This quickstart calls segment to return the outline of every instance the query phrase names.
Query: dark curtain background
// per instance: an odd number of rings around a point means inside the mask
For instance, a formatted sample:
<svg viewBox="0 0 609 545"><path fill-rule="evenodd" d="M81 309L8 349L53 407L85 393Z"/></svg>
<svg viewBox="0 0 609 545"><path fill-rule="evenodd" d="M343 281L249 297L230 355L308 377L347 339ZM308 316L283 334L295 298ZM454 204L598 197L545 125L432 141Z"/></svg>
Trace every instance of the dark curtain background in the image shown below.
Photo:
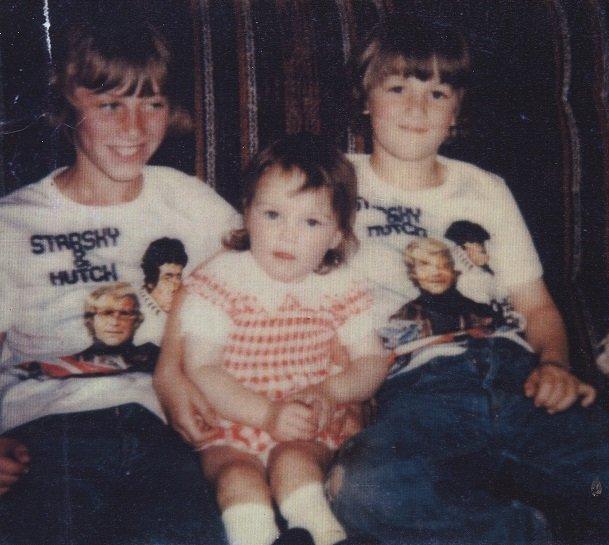
<svg viewBox="0 0 609 545"><path fill-rule="evenodd" d="M46 123L48 62L66 27L83 17L99 17L119 5L146 15L166 33L179 60L176 74L183 102L195 116L196 127L192 135L168 140L153 160L202 176L232 203L238 203L240 168L256 150L283 132L306 130L335 134L346 150L363 150L367 143L346 131L340 82L342 65L353 44L380 20L402 10L460 25L470 37L476 69L474 85L465 105L467 136L446 147L445 154L470 161L505 177L523 211L544 264L548 284L566 318L573 348L573 363L583 371L590 370L595 345L609 328L609 20L606 5L599 0L516 0L492 2L478 0L49 0L3 0L0 16L0 104L3 130L0 151L0 192L4 194L39 179L51 169L70 161L70 147Z"/></svg>

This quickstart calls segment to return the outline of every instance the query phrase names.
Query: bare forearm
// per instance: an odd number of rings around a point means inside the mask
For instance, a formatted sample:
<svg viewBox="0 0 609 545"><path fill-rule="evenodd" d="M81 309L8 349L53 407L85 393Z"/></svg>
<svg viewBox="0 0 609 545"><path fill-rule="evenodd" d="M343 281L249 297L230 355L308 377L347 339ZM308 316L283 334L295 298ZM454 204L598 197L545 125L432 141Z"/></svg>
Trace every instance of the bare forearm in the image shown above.
<svg viewBox="0 0 609 545"><path fill-rule="evenodd" d="M218 414L229 420L260 428L265 426L271 406L271 402L261 395L255 393L243 387L231 376L218 365L203 365L192 369L187 369L187 375L212 406Z"/></svg>
<svg viewBox="0 0 609 545"><path fill-rule="evenodd" d="M356 401L363 401L371 398L385 378L388 367L388 356L381 354L359 358L351 362L344 371L326 380L323 384L323 390L338 403L344 403Z"/></svg>
<svg viewBox="0 0 609 545"><path fill-rule="evenodd" d="M569 367L568 345L563 321L557 308L542 279L540 279L514 289L511 295L515 310L523 314L526 320L526 339L540 357L540 361L552 362L566 368Z"/></svg>
<svg viewBox="0 0 609 545"><path fill-rule="evenodd" d="M539 356L541 362L551 362L559 365L565 368L569 368L569 357L568 344L563 321L557 309L552 305L537 309L527 317L526 337L528 342Z"/></svg>

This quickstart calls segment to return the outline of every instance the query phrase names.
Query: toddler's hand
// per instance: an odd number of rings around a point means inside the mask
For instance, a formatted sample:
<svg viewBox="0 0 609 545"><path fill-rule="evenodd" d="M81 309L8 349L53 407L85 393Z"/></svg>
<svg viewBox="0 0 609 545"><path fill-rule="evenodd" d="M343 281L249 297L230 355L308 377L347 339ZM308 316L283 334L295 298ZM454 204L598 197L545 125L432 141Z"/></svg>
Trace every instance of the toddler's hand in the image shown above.
<svg viewBox="0 0 609 545"><path fill-rule="evenodd" d="M266 423L265 428L273 439L280 442L298 440L309 440L313 438L317 430L317 424L313 409L300 402L291 400L273 403Z"/></svg>
<svg viewBox="0 0 609 545"><path fill-rule="evenodd" d="M547 363L539 366L529 376L524 385L525 395L530 398L534 398L534 402L537 407L544 407L551 414L563 411L571 407L580 397L582 407L588 407L593 403L596 397L596 391L594 387L581 381L564 368Z"/></svg>
<svg viewBox="0 0 609 545"><path fill-rule="evenodd" d="M299 402L311 408L313 412L313 418L316 425L316 432L320 432L326 428L330 422L334 413L336 406L336 401L329 396L317 386L313 386L305 389L290 396L289 400Z"/></svg>

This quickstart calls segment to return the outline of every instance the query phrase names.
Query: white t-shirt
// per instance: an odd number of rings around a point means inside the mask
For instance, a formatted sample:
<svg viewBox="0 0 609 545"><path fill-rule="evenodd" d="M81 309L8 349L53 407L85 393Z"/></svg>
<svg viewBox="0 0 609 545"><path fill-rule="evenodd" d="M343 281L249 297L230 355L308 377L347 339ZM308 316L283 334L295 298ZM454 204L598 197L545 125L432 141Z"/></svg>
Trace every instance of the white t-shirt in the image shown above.
<svg viewBox="0 0 609 545"><path fill-rule="evenodd" d="M402 366L411 369L438 355L456 354L463 351L463 331L468 330L476 334L504 335L527 346L517 333L524 329L523 318L513 311L508 296L511 288L539 279L542 275L542 267L528 230L511 193L501 178L468 163L442 157L438 159L446 169L443 184L429 189L405 190L393 186L380 179L372 169L369 155L355 154L349 156L356 169L358 180L358 206L356 218L356 233L362 246L354 258L355 265L363 271L375 287L377 297L393 302L393 312L403 309L399 317L389 322L388 327L382 334L387 346L408 355ZM417 270L414 264L410 274L405 261L406 248L412 262L423 268L421 259L437 267L440 261L452 282L435 278L426 287L416 280ZM467 248L473 244L488 255L487 263L477 264ZM451 333L460 333L456 337L445 334L451 320L460 325ZM460 303L464 308L456 311L450 320L440 316L443 311L453 312ZM434 342L425 344L424 339L433 337ZM417 242L429 238L417 249Z"/></svg>
<svg viewBox="0 0 609 545"><path fill-rule="evenodd" d="M0 432L45 415L104 408L131 402L140 403L157 413L161 413L147 373L132 373L102 377L55 379L31 376L16 367L20 362L45 361L79 352L90 346L93 340L84 322L84 306L87 295L102 286L126 281L136 290L143 285L142 258L151 242L165 237L179 239L184 245L188 258L187 270L218 250L222 235L241 221L234 209L200 180L171 168L147 166L144 170L144 183L140 195L131 202L107 206L86 206L68 199L56 187L54 180L59 171L55 171L37 183L23 188L0 200L0 248L4 257L0 265L0 303L3 310L0 316L0 330L8 333L2 354Z"/></svg>

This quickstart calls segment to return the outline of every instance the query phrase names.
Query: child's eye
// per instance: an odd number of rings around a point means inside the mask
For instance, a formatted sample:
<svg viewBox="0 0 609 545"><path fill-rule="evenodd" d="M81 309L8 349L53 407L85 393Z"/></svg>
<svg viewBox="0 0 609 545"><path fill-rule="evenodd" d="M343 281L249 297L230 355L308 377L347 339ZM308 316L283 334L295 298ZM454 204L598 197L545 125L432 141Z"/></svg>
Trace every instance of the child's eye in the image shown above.
<svg viewBox="0 0 609 545"><path fill-rule="evenodd" d="M308 218L306 221L307 225L311 227L315 227L319 225L321 225L321 223L319 220L312 218Z"/></svg>
<svg viewBox="0 0 609 545"><path fill-rule="evenodd" d="M439 99L448 98L448 93L444 91L440 90L433 90L431 93L432 97L435 99Z"/></svg>
<svg viewBox="0 0 609 545"><path fill-rule="evenodd" d="M150 102L149 101L148 106L149 108L155 110L162 109L166 107L166 102L161 100Z"/></svg>
<svg viewBox="0 0 609 545"><path fill-rule="evenodd" d="M271 210L267 210L263 213L264 217L265 217L269 219L276 219L279 215L277 211Z"/></svg>
<svg viewBox="0 0 609 545"><path fill-rule="evenodd" d="M390 86L388 89L389 92L392 93L400 94L404 92L404 88L406 88L402 85L392 85L394 86Z"/></svg>
<svg viewBox="0 0 609 545"><path fill-rule="evenodd" d="M99 105L100 109L110 111L115 111L120 106L120 102L116 101L111 101L113 102L104 102Z"/></svg>

